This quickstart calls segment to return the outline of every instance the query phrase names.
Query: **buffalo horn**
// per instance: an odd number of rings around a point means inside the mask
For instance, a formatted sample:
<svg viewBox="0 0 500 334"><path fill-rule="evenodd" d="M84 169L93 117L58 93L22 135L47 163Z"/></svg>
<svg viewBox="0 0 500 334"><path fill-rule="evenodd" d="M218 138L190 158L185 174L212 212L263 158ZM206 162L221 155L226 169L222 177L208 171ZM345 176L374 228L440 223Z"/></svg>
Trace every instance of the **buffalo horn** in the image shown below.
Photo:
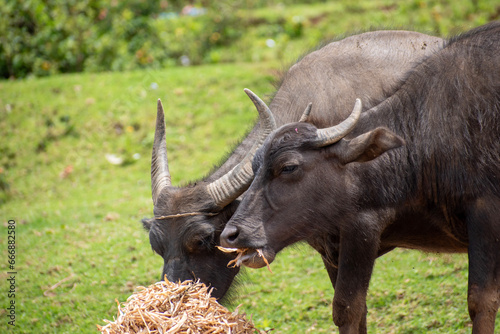
<svg viewBox="0 0 500 334"><path fill-rule="evenodd" d="M259 114L259 118L260 122L258 135L254 144L240 163L233 168L227 173L211 183L207 186L207 190L216 205L220 207L224 207L241 195L248 187L253 180L252 161L257 150L264 142L267 137L276 127L275 120L271 111L267 105L256 95L248 89L244 89L245 92L253 102Z"/></svg>
<svg viewBox="0 0 500 334"><path fill-rule="evenodd" d="M299 122L307 122L312 108L312 103L309 103L305 110L304 111L300 119L299 118Z"/></svg>
<svg viewBox="0 0 500 334"><path fill-rule="evenodd" d="M156 206L161 191L166 187L171 186L171 177L169 172L167 155L166 138L165 124L163 107L160 99L158 99L156 125L152 156L151 167L151 172L152 194L153 202Z"/></svg>
<svg viewBox="0 0 500 334"><path fill-rule="evenodd" d="M361 99L357 98L353 110L348 118L339 124L331 127L317 130L317 135L315 141L316 146L319 147L327 146L339 141L340 140L352 131L360 117L362 109Z"/></svg>

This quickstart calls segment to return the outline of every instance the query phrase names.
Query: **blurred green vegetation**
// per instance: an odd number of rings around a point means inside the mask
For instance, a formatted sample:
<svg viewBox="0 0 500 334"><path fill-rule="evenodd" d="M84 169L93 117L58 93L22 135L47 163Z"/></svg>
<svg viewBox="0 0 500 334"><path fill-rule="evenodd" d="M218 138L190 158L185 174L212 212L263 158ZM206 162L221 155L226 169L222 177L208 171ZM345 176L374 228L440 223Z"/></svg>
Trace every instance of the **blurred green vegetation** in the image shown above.
<svg viewBox="0 0 500 334"><path fill-rule="evenodd" d="M272 60L281 59L289 52L298 52L305 45L311 47L322 41L356 30L365 30L373 28L408 28L443 36L499 18L500 6L496 0L477 0L465 1L443 0L391 0L355 1L345 0L329 1L285 0L193 1L191 6L182 1L112 0L8 0L0 8L0 78L21 78L29 75L42 76L58 73L89 71L117 71L144 68L162 68L179 65L227 62Z"/></svg>

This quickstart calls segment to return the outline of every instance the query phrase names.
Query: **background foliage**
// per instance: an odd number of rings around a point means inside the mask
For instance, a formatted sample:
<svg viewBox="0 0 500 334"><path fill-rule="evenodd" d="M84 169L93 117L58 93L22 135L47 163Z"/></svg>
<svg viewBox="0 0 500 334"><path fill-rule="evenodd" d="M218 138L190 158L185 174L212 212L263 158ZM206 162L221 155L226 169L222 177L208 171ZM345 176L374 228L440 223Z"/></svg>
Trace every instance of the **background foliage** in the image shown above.
<svg viewBox="0 0 500 334"><path fill-rule="evenodd" d="M480 25L499 16L499 8L494 0L453 1L449 0L424 1L420 0L404 1L382 0L354 2L348 0L326 1L299 0L271 1L249 0L194 1L193 5L186 6L185 1L111 0L8 0L0 9L0 78L18 78L30 75L42 76L57 73L88 71L116 71L143 68L163 68L176 65L280 59L288 52L297 51L294 46L306 42L311 47L322 41L354 29L367 29L371 27L408 28L414 27L438 35L446 35L450 32L463 30L463 24ZM369 13L369 20L359 19Z"/></svg>
<svg viewBox="0 0 500 334"><path fill-rule="evenodd" d="M247 87L264 97L273 95L276 73L319 42L368 29L405 28L441 35L460 32L497 18L500 11L497 1L378 0L368 1L241 1L199 2L196 7L208 10L201 16L178 15L184 7L183 2L124 1L27 1L7 1L0 8L0 42L2 76L27 79L0 81L0 200L1 237L0 286L1 292L0 333L97 333L95 325L116 315L116 299L124 302L137 285L148 285L159 280L163 260L151 251L147 234L141 227L140 218L152 216L150 185L150 159L155 119L156 99L161 98L165 105L170 166L174 184L184 184L202 178L248 130L257 114L242 89ZM400 250L389 253L377 261L368 296L369 332L394 333L471 333L467 309L467 256L434 254ZM259 328L275 328L274 333L320 333L337 331L331 320L332 288L319 256L305 245L282 251L272 265L274 274L261 270L249 270L241 277L233 307L242 303L241 309L251 315ZM16 220L16 289L17 316L15 329L6 323L7 259L6 239L8 218ZM81 70L85 72L38 78L34 77ZM197 66L181 67L184 56ZM496 332L500 332L500 316L497 316Z"/></svg>

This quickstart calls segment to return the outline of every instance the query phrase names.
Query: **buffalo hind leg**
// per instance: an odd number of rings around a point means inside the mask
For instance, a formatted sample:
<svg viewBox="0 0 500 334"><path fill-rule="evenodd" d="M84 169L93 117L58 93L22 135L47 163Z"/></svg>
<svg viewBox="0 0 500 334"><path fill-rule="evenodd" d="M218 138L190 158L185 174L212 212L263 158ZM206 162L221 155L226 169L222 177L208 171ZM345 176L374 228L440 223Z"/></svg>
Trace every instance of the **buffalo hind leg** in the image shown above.
<svg viewBox="0 0 500 334"><path fill-rule="evenodd" d="M495 319L500 305L500 199L493 197L485 197L476 201L469 209L467 217L467 224L469 239L469 267L468 300L469 313L473 323L472 334L494 334Z"/></svg>

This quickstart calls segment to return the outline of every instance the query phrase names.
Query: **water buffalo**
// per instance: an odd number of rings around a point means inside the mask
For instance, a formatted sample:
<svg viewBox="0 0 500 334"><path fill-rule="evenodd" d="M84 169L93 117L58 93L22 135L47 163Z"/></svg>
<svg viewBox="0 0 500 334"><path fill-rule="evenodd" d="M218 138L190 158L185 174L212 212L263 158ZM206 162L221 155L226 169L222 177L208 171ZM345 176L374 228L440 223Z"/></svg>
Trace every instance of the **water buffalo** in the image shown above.
<svg viewBox="0 0 500 334"><path fill-rule="evenodd" d="M346 115L347 106L359 95L366 107L376 104L395 91L410 69L427 57L443 47L443 39L414 32L398 31L376 31L353 36L331 43L320 49L307 55L289 69L270 104L277 126L298 120L309 101L316 101L309 121L319 126L329 126L339 123ZM215 184L235 182L229 178L235 173L230 172L245 156L257 139L258 135L258 124L219 168L206 178L189 186L180 188L171 185L168 167L163 112L159 112L157 122L157 127L151 167L154 210L155 218L143 220L144 227L149 231L150 242L154 251L164 258L164 268L161 276L173 281L197 278L215 288L213 295L220 299L226 294L239 268L227 268L228 256L215 248L219 243L220 233L240 202L237 198L243 193L251 181L251 176L229 191L219 191ZM250 165L243 169L251 171ZM194 215L186 215L192 213L203 213Z"/></svg>
<svg viewBox="0 0 500 334"><path fill-rule="evenodd" d="M468 252L469 262L468 305L474 334L493 334L496 315L500 304L500 22L493 22L451 39L442 50L429 57L414 69L405 82L392 96L366 112L362 112L361 102L357 99L353 112L345 121L336 126L321 129L304 122L285 125L273 132L257 152L253 160L254 180L220 237L222 247L247 248L247 255L259 250L269 262L282 248L301 240L307 241L322 255L334 287L333 318L341 333L366 333L366 296L375 259L397 247L443 252Z"/></svg>

